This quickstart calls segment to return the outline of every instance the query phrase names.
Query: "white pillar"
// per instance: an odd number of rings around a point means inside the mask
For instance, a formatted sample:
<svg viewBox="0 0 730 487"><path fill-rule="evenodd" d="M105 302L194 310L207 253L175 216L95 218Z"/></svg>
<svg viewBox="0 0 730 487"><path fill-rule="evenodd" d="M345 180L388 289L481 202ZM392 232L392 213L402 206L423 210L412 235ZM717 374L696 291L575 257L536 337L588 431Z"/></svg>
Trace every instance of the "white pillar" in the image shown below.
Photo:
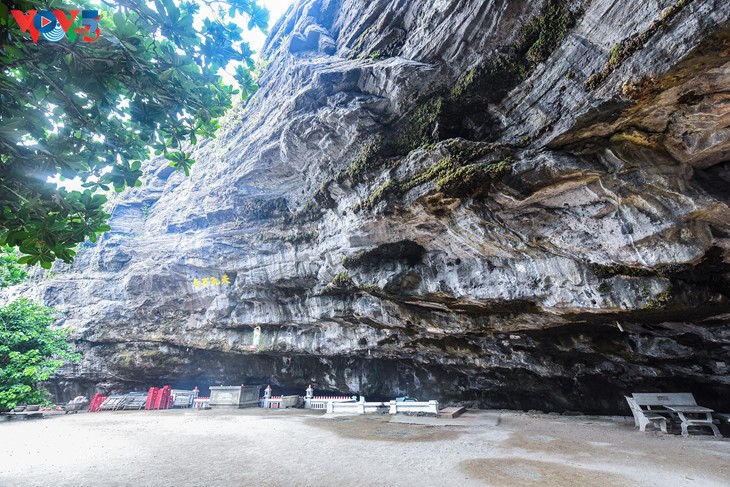
<svg viewBox="0 0 730 487"><path fill-rule="evenodd" d="M429 412L438 415L439 413L439 405L438 401L434 400L430 400L429 403Z"/></svg>
<svg viewBox="0 0 730 487"><path fill-rule="evenodd" d="M310 383L307 388L305 392L304 406L307 410L312 408L312 404L311 403L313 399L313 395L314 391Z"/></svg>

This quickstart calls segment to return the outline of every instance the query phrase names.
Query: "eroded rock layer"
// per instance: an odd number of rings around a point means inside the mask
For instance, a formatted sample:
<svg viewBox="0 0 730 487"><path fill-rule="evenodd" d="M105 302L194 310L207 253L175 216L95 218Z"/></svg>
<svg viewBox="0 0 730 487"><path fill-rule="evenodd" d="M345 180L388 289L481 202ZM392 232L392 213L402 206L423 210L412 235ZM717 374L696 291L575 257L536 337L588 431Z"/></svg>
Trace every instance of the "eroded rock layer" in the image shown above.
<svg viewBox="0 0 730 487"><path fill-rule="evenodd" d="M259 92L227 120L220 136L197 149L195 172L187 179L153 161L143 187L124 194L113 205L112 231L96 246L84 250L74 265L34 283L33 290L61 311L86 357L81 366L65 369L55 384L60 395L93 388L124 389L167 381L188 384L259 382L389 397L406 394L453 403L556 411L625 412L622 394L643 390L692 391L703 404L719 407L730 387L730 208L730 3L718 0L589 1L453 0L301 0L274 28L262 55L269 61ZM252 351L253 328L263 329L258 350Z"/></svg>

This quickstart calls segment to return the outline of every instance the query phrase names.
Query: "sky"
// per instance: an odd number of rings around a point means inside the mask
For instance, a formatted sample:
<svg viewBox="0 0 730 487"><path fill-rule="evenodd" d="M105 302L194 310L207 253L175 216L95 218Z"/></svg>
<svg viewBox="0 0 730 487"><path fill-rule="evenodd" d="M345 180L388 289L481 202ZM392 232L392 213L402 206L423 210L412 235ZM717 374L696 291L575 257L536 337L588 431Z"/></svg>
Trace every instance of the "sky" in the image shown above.
<svg viewBox="0 0 730 487"><path fill-rule="evenodd" d="M270 15L269 24L269 32L279 19L296 0L258 0L259 5L266 7L269 11ZM249 43L250 48L254 51L253 60L258 60L267 36L258 29L248 30L244 26L242 38ZM230 74L235 70L236 62L231 62L226 70L221 69L218 74L221 75L225 82L237 87L237 83Z"/></svg>
<svg viewBox="0 0 730 487"><path fill-rule="evenodd" d="M285 13L288 8L295 0L259 0L259 4L266 7L269 10L270 14L269 28L273 27L281 16ZM249 43L252 49L258 53L262 49L266 36L257 29L252 30L254 31L244 31L244 37Z"/></svg>

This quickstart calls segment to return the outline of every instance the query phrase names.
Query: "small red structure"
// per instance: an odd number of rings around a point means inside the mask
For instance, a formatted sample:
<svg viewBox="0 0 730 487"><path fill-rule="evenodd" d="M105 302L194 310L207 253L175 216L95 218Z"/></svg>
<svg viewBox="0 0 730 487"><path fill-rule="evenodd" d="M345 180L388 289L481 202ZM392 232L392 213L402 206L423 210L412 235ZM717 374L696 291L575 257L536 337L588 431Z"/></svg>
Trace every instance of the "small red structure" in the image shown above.
<svg viewBox="0 0 730 487"><path fill-rule="evenodd" d="M155 409L168 409L168 405L170 401L171 397L171 387L168 385L163 387L163 388L159 390L157 398L155 402Z"/></svg>
<svg viewBox="0 0 730 487"><path fill-rule="evenodd" d="M145 408L146 410L150 410L155 409L154 405L156 400L159 389L156 387L151 387L148 392L147 399L146 398Z"/></svg>
<svg viewBox="0 0 730 487"><path fill-rule="evenodd" d="M153 387L149 389L145 406L145 410L149 410L172 409L174 401L171 393L172 391L171 386L167 385L161 388Z"/></svg>
<svg viewBox="0 0 730 487"><path fill-rule="evenodd" d="M102 410L100 408L102 404L108 397L103 395L98 393L93 396L88 409L88 412L98 412Z"/></svg>

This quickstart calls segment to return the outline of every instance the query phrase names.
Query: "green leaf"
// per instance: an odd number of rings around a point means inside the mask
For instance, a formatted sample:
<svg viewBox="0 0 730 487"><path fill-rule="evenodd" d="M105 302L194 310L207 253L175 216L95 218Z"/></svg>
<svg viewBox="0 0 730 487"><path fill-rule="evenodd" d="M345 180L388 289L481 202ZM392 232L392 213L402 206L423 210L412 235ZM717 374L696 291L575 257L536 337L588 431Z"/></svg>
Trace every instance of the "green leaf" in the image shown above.
<svg viewBox="0 0 730 487"><path fill-rule="evenodd" d="M126 25L127 21L124 15L121 11L118 11L113 14L113 21L117 29L123 29Z"/></svg>

